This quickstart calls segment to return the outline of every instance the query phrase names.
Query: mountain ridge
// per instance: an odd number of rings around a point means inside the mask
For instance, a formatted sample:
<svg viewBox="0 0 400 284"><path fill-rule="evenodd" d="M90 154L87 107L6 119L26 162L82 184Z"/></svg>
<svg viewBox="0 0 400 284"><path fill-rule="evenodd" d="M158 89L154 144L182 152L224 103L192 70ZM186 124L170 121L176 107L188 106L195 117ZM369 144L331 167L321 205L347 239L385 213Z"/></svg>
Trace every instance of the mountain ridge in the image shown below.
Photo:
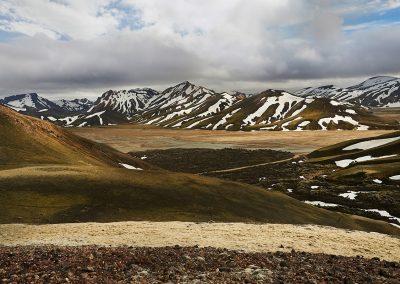
<svg viewBox="0 0 400 284"><path fill-rule="evenodd" d="M126 90L109 90L104 93L94 102L84 99L51 101L34 94L12 96L2 99L0 103L13 108L22 113L38 117L66 127L81 127L111 125L127 123L135 123L152 124L164 127L181 128L240 130L271 130L286 131L352 129L364 130L369 129L400 129L399 123L374 116L371 112L366 109L365 104L387 103L393 105L400 104L400 79L386 76L371 77L357 85L347 88L339 88L332 85L328 85L316 88L306 88L293 93L282 90L269 89L257 94L248 95L238 92L225 92L219 93L211 89L185 81L160 92L150 88L138 88Z"/></svg>
<svg viewBox="0 0 400 284"><path fill-rule="evenodd" d="M310 87L299 90L294 94L304 97L312 98L327 97L333 99L358 104L367 107L400 107L400 78L388 76L374 76L358 84L344 88L337 87L333 85L327 85L314 88Z"/></svg>

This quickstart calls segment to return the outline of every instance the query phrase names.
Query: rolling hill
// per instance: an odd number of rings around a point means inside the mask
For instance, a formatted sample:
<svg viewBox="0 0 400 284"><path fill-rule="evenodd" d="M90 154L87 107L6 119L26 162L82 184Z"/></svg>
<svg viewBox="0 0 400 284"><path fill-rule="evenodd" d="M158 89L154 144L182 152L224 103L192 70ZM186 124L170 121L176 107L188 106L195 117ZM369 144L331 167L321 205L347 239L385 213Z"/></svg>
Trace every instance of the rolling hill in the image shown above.
<svg viewBox="0 0 400 284"><path fill-rule="evenodd" d="M392 133L370 138L352 140L344 142L320 149L309 154L310 162L327 163L333 163L340 168L332 176L333 178L354 177L358 175L363 175L382 180L388 183L398 183L400 180L400 131Z"/></svg>
<svg viewBox="0 0 400 284"><path fill-rule="evenodd" d="M105 165L118 166L118 163L130 163L139 167L150 167L141 160L134 159L105 145L98 144L74 135L51 123L20 114L6 107L0 105L0 165L3 167L16 167L46 164L67 165L89 165L98 166Z"/></svg>
<svg viewBox="0 0 400 284"><path fill-rule="evenodd" d="M331 85L323 86L315 88L310 87L297 91L295 94L299 96L310 98L319 98L324 97L339 101L349 102L354 104L358 104L367 107L400 107L400 79L395 77L383 76L376 77L373 77L359 84L345 88L342 88Z"/></svg>
<svg viewBox="0 0 400 284"><path fill-rule="evenodd" d="M400 234L400 230L384 222L328 211L305 204L280 193L267 191L253 186L211 178L165 171L105 146L78 137L50 123L25 116L0 105L0 201L2 208L0 215L0 223L49 223L95 221L101 222L131 220L142 220L165 221L171 220L190 221L229 221L311 224L329 225L343 228L382 232L392 234Z"/></svg>

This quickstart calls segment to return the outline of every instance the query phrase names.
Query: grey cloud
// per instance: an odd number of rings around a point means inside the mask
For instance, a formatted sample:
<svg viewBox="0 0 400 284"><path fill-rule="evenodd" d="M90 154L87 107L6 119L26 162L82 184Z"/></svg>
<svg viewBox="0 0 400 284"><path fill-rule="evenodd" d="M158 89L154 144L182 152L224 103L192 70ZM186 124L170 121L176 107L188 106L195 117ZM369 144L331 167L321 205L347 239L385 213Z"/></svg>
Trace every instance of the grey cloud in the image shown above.
<svg viewBox="0 0 400 284"><path fill-rule="evenodd" d="M239 81L246 89L257 88L267 88L269 83L275 87L285 88L289 83L292 88L295 80L301 85L307 81L319 79L325 82L335 78L364 77L381 74L400 74L400 61L398 54L400 47L400 25L373 28L342 34L341 29L342 22L340 17L331 11L328 1L310 14L304 16L307 20L304 29L305 33L301 33L288 37L277 31L265 28L265 23L254 23L244 24L251 11L240 11L240 21L229 20L212 26L201 35L181 35L171 32L168 28L160 24L143 28L139 31L121 31L87 40L62 41L51 39L43 35L19 38L15 40L0 44L0 95L32 91L58 94L78 91L103 90L125 86L163 86L185 80L191 80L220 90L233 88L240 89Z"/></svg>
<svg viewBox="0 0 400 284"><path fill-rule="evenodd" d="M117 36L107 36L89 41L56 41L43 36L28 37L11 42L0 44L0 93L15 93L33 90L41 90L59 92L71 89L109 88L113 86L132 84L154 84L167 81L178 81L183 78L192 78L197 77L203 68L202 63L195 55L189 53L180 47L163 41L145 34L129 32L122 33Z"/></svg>

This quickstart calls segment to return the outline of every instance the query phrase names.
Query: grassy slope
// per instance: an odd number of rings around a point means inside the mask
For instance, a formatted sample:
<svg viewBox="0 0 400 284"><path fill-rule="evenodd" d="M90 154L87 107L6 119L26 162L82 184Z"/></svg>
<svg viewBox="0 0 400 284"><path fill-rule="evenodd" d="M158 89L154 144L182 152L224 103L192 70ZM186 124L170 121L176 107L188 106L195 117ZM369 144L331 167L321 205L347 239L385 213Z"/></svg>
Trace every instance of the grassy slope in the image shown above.
<svg viewBox="0 0 400 284"><path fill-rule="evenodd" d="M128 159L125 155L108 148L76 137L51 124L22 116L12 111L0 108L1 120L0 142L2 146L0 178L0 203L2 207L0 214L0 223L18 222L49 223L87 221L158 220L207 221L231 221L314 224L327 225L345 228L400 234L400 230L383 222L328 211L304 204L282 194L269 192L260 188L248 185L186 174L172 173L152 168L144 163L131 158L130 163L140 163L143 168L147 167L151 170L141 171L129 170L115 167L113 159ZM106 154L106 158L97 157L102 153ZM14 160L12 156L13 151L17 152Z"/></svg>
<svg viewBox="0 0 400 284"><path fill-rule="evenodd" d="M141 220L164 221L170 220L191 221L229 221L281 223L316 224L371 231L399 234L399 230L383 222L332 212L307 205L280 193L269 192L257 187L215 179L175 173L152 171L146 173L113 168L86 167L46 166L42 168L13 169L0 172L0 201L4 205L0 219L1 223L12 222L46 223L95 221L103 222L129 220ZM14 190L9 190L11 185Z"/></svg>

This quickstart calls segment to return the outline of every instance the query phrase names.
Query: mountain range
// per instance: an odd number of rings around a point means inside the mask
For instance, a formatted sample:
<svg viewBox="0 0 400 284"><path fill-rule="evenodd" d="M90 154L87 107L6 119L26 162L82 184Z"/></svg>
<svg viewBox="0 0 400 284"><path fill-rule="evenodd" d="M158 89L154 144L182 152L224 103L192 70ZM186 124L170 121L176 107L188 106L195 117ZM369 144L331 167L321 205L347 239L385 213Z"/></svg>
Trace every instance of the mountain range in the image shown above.
<svg viewBox="0 0 400 284"><path fill-rule="evenodd" d="M400 107L400 79L395 77L383 76L379 76L377 77L373 77L359 84L345 88L340 88L332 85L328 85L315 88L309 87L295 92L295 95L310 98L319 98L323 97L330 98L335 100L344 101L361 105L367 107Z"/></svg>
<svg viewBox="0 0 400 284"><path fill-rule="evenodd" d="M238 92L229 93L225 92L219 93L207 88L195 85L186 81L160 92L149 88L140 88L116 91L110 90L104 93L95 102L85 99L51 101L41 97L35 93L10 96L0 100L0 104L7 106L21 113L37 117L67 127L78 127L135 123L150 124L166 127L195 129L224 130L277 130L286 131L352 129L360 130L375 129L400 129L399 123L373 115L369 108L374 107L393 107L400 106L400 78L380 76L371 78L357 85L346 88L339 88L331 85L314 88L308 88L292 93L281 90L267 90L258 94L248 95Z"/></svg>

